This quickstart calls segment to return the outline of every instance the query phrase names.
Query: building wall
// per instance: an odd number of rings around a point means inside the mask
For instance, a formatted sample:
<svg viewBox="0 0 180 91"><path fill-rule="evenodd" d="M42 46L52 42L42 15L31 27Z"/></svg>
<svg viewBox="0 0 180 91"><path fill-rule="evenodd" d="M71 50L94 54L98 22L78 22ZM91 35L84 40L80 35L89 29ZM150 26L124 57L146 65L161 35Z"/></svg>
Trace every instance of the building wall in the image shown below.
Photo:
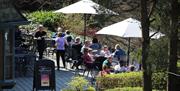
<svg viewBox="0 0 180 91"><path fill-rule="evenodd" d="M4 57L3 52L4 52L3 49L3 33L0 29L0 80L3 80L4 76L3 78L3 72L4 68L3 70L4 66L3 64L5 63L3 62L4 58L3 55Z"/></svg>

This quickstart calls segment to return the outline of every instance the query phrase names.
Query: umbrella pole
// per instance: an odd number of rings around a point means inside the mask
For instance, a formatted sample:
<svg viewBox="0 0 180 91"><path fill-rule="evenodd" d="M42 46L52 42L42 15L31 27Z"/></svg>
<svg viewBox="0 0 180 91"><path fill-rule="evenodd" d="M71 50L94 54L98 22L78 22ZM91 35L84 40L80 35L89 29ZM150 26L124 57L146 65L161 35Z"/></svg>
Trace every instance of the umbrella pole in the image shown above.
<svg viewBox="0 0 180 91"><path fill-rule="evenodd" d="M86 22L87 18L86 20L87 17L86 16L88 15L84 14L84 42L85 44L86 36Z"/></svg>
<svg viewBox="0 0 180 91"><path fill-rule="evenodd" d="M130 52L130 38L128 38L128 50L127 55L128 53L127 57L128 55L127 60L127 67L129 64Z"/></svg>

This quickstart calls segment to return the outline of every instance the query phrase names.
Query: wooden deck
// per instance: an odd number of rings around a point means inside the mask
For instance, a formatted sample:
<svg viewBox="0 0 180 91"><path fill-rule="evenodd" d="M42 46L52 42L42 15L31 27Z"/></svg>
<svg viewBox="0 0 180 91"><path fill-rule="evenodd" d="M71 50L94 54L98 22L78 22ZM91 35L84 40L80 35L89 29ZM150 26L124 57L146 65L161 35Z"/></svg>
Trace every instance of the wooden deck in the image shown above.
<svg viewBox="0 0 180 91"><path fill-rule="evenodd" d="M64 69L60 70L59 71L57 70L55 71L56 81L56 91L59 91L67 86L67 83L71 80L74 75L75 77L74 72L75 71ZM33 77L31 76L27 76L29 77L19 77L15 78L16 84L14 88L12 89L2 90L5 91L32 91L33 85Z"/></svg>
<svg viewBox="0 0 180 91"><path fill-rule="evenodd" d="M63 68L60 68L60 70L55 70L56 84L56 91L60 91L62 89L67 87L68 82L70 82L72 78L76 75L74 70L70 69L71 68L69 64L67 62L66 66L67 64L67 69ZM2 91L32 91L33 87L33 72L28 72L27 76L19 76L15 78L16 83L15 87L11 89L6 89ZM56 66L55 55L49 55L51 56L47 56L45 57L55 62L55 66ZM83 73L82 69L79 73L81 76ZM60 61L60 67L62 67L62 61ZM89 76L85 78L90 79L88 78L92 76L90 76Z"/></svg>

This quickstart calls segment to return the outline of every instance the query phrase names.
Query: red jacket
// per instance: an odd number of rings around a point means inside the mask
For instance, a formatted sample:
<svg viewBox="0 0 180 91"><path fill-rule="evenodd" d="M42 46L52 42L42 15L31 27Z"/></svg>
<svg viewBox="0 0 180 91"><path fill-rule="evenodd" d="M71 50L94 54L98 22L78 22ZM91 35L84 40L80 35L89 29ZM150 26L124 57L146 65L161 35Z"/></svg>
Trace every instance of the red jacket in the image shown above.
<svg viewBox="0 0 180 91"><path fill-rule="evenodd" d="M88 54L83 54L82 59L83 57L83 61L86 65L86 63L93 63L92 59L91 58Z"/></svg>

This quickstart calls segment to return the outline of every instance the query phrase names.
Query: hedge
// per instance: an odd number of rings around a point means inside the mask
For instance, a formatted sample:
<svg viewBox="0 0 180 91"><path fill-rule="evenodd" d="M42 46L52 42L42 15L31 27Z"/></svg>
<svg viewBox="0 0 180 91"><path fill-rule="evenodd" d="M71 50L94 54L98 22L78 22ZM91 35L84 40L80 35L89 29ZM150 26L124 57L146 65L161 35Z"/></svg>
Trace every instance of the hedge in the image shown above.
<svg viewBox="0 0 180 91"><path fill-rule="evenodd" d="M71 81L69 82L67 87L61 90L62 91L95 91L95 88L93 87L89 84L88 80L83 77L82 77L76 76L78 77L73 77Z"/></svg>
<svg viewBox="0 0 180 91"><path fill-rule="evenodd" d="M143 91L142 87L126 87L122 88L117 88L105 90L106 91ZM152 90L155 91L159 91L157 90Z"/></svg>
<svg viewBox="0 0 180 91"><path fill-rule="evenodd" d="M130 87L142 87L143 83L142 74L142 72L128 72L130 73L125 73L113 74L107 75L103 77L98 77L97 80L97 87L102 90L114 88ZM166 89L167 77L168 76L164 73L153 73L152 77L152 81L153 89L156 89L161 90Z"/></svg>

